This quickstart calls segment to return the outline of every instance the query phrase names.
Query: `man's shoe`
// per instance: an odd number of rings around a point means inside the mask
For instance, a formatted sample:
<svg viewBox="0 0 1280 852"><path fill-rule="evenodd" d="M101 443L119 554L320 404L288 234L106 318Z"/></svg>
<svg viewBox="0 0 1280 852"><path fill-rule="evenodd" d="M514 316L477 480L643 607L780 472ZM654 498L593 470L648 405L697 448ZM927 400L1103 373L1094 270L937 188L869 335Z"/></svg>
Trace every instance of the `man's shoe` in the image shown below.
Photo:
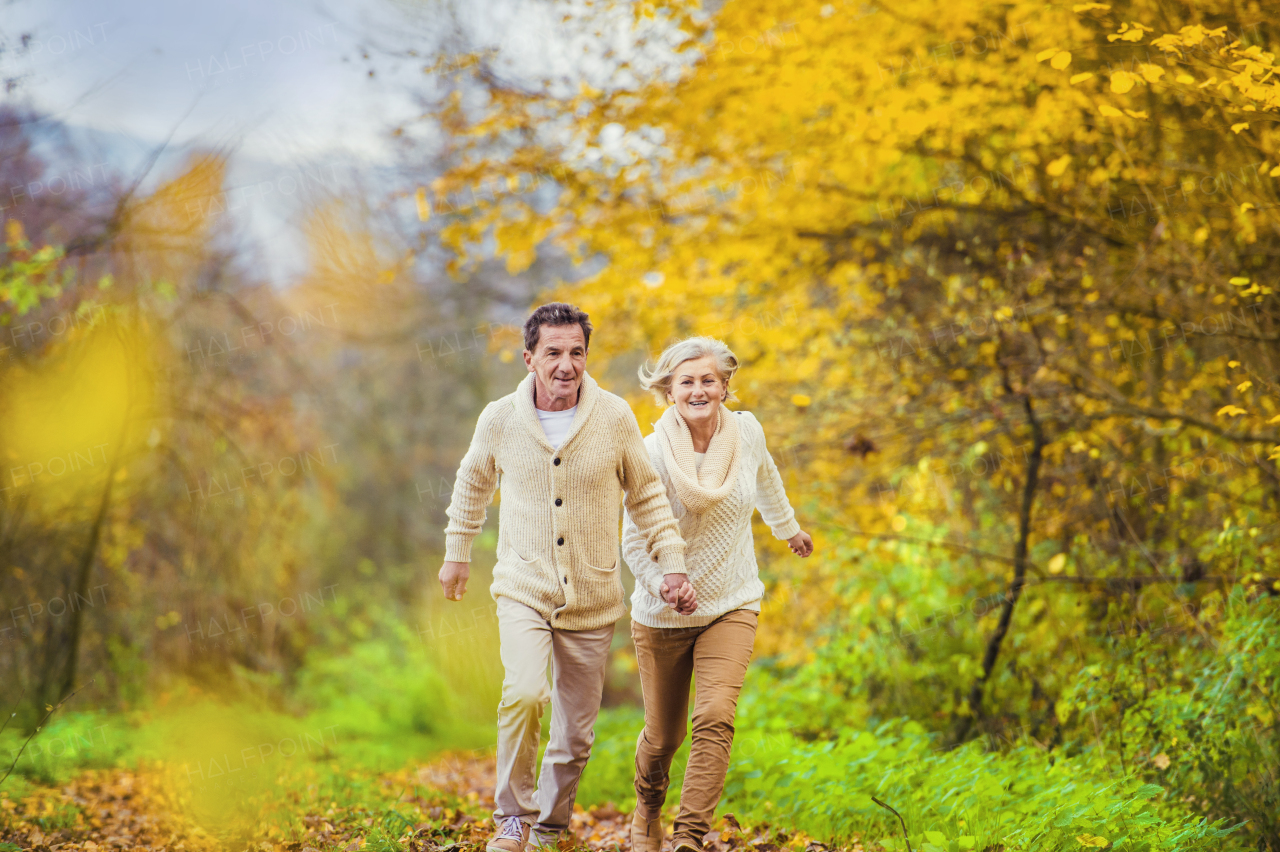
<svg viewBox="0 0 1280 852"><path fill-rule="evenodd" d="M673 852L704 852L701 845L686 839L674 841L674 847Z"/></svg>
<svg viewBox="0 0 1280 852"><path fill-rule="evenodd" d="M638 806L633 813L630 832L632 852L659 852L663 841L664 833L660 815L656 815L647 819L642 812L642 807Z"/></svg>
<svg viewBox="0 0 1280 852"><path fill-rule="evenodd" d="M540 850L540 852L554 852L559 849L560 831L546 829L536 826L531 831L529 838L529 851Z"/></svg>
<svg viewBox="0 0 1280 852"><path fill-rule="evenodd" d="M498 831L488 842L486 846L487 852L525 852L530 830L529 826L518 817L508 817L502 822Z"/></svg>

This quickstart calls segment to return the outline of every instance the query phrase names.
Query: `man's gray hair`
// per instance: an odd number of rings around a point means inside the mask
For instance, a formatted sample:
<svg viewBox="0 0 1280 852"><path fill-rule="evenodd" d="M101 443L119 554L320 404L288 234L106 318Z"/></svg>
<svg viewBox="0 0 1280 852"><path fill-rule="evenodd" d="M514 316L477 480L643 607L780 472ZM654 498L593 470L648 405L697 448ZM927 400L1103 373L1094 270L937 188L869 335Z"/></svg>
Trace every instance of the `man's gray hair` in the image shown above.
<svg viewBox="0 0 1280 852"><path fill-rule="evenodd" d="M737 400L729 387L729 381L740 366L737 358L725 343L717 339L708 337L692 337L675 343L663 351L652 370L642 365L638 372L642 388L651 391L660 403L667 402L666 395L670 392L674 375L679 365L689 360L710 356L714 357L717 372L726 388L725 402Z"/></svg>
<svg viewBox="0 0 1280 852"><path fill-rule="evenodd" d="M589 349L590 339L593 328L587 314L576 307L565 303L552 302L539 306L528 318L523 328L524 346L527 351L534 352L540 339L540 330L542 326L566 326L578 324L582 329L585 347Z"/></svg>

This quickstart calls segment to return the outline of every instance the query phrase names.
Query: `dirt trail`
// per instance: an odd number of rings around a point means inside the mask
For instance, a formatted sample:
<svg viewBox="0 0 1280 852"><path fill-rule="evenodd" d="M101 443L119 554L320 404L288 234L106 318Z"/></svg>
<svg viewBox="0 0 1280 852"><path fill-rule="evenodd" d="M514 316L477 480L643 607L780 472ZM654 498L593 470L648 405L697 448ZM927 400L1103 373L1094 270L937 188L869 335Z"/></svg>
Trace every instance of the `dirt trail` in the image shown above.
<svg viewBox="0 0 1280 852"><path fill-rule="evenodd" d="M453 753L427 764L376 777L390 799L403 790L391 808L352 801L337 807L309 804L318 811L303 814L301 835L283 839L264 817L250 843L226 844L182 815L188 811L162 767L87 771L63 787L38 789L16 801L0 790L0 852L158 852L163 849L202 852L231 848L253 852L355 852L366 848L378 852L480 852L493 829L490 818L495 770L492 757ZM609 806L586 809L578 806L573 816L570 835L562 838L561 849L629 852L629 815ZM781 833L763 826L748 831L727 815L707 842L708 852L829 852L828 848L799 833ZM863 852L857 844L840 852Z"/></svg>

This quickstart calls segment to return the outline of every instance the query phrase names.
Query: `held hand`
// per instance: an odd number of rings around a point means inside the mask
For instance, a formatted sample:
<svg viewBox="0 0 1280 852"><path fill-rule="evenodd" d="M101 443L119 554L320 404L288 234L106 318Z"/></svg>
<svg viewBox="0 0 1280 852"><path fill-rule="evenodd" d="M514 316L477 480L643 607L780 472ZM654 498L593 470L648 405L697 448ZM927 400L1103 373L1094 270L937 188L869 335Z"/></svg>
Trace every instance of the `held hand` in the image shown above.
<svg viewBox="0 0 1280 852"><path fill-rule="evenodd" d="M697 607L696 592L685 574L669 574L664 576L660 591L668 606L683 615L688 615L694 612Z"/></svg>
<svg viewBox="0 0 1280 852"><path fill-rule="evenodd" d="M800 531L794 536L788 539L788 545L793 553L803 558L811 555L814 548L812 538L805 531Z"/></svg>
<svg viewBox="0 0 1280 852"><path fill-rule="evenodd" d="M682 615L689 615L696 611L698 605L695 587L690 583L686 582L684 586L680 591L679 600L679 604L677 607L677 612Z"/></svg>
<svg viewBox="0 0 1280 852"><path fill-rule="evenodd" d="M463 562L445 562L439 573L438 577L444 592L446 599L454 601L461 601L466 591L466 585L469 578L469 563Z"/></svg>

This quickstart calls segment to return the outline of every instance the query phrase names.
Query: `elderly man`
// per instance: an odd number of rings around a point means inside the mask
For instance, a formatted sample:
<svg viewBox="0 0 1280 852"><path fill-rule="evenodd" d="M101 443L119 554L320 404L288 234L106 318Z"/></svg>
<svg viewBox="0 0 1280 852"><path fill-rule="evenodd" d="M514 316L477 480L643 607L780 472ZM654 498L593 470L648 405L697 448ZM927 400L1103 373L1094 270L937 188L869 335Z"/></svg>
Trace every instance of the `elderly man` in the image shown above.
<svg viewBox="0 0 1280 852"><path fill-rule="evenodd" d="M578 782L590 754L614 626L625 611L618 559L621 498L668 586L667 605L683 615L694 612L697 597L687 580L682 541L663 484L654 471L634 416L622 398L603 390L585 370L592 325L584 312L561 302L537 307L524 326L524 357L529 373L513 393L485 406L457 475L447 516L445 564L438 575L447 599L461 601L468 580L471 543L486 519L486 508L501 482L497 559L490 591L497 604L504 679L498 714L496 833L487 845L488 852L524 852L526 846L554 847L569 823ZM536 790L534 780L542 711L549 699L552 706L551 732Z"/></svg>

